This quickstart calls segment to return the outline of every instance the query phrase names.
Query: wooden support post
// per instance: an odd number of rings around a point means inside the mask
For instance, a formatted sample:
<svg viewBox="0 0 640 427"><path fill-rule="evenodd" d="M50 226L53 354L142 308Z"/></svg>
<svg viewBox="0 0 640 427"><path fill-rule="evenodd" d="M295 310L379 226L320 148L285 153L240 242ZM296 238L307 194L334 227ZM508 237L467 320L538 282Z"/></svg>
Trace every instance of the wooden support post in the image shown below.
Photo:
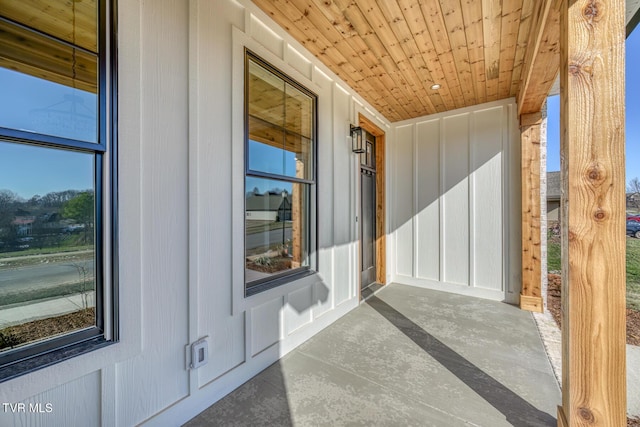
<svg viewBox="0 0 640 427"><path fill-rule="evenodd" d="M522 289L520 299L520 309L538 312L542 312L544 307L541 292L541 246L540 223L541 212L540 199L540 129L542 121L542 112L523 114L520 119L521 123L521 158L522 180Z"/></svg>
<svg viewBox="0 0 640 427"><path fill-rule="evenodd" d="M306 214L308 208L303 210L303 203L307 203L303 198L306 191L301 191L300 184L294 184L292 192L291 220L292 232L292 268L297 268L301 266L305 255L303 251L305 244L304 240L308 234L304 228L303 214ZM304 163L300 160L296 160L296 177L304 178Z"/></svg>
<svg viewBox="0 0 640 427"><path fill-rule="evenodd" d="M563 2L561 26L561 142L562 198L562 346L562 405L558 410L558 426L626 426L625 295L625 111L624 86L625 0L573 0Z"/></svg>

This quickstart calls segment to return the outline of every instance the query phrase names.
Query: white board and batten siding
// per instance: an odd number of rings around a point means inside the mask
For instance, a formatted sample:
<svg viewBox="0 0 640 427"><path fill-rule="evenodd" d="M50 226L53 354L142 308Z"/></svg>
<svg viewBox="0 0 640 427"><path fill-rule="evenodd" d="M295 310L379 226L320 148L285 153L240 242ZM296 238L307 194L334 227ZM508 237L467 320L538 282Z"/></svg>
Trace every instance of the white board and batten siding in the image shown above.
<svg viewBox="0 0 640 427"><path fill-rule="evenodd" d="M520 188L518 135L515 102L511 99L450 112L396 123L394 144L389 146L391 160L390 186L393 190L391 211L392 235L394 246L393 278L395 282L515 303L520 291L519 245L520 233L518 221L509 218L519 218Z"/></svg>
<svg viewBox="0 0 640 427"><path fill-rule="evenodd" d="M383 129L392 129L387 121L248 0L120 0L119 5L119 112L120 308L121 342L9 381L0 387L1 402L52 403L53 413L0 413L0 425L37 425L84 426L178 425L182 424L358 305L357 293L356 160L350 149L349 124L357 122L357 111L371 111L370 119ZM243 66L245 46L318 95L317 224L317 274L244 299L244 201ZM207 335L209 343L209 363L196 370L187 369L187 345Z"/></svg>

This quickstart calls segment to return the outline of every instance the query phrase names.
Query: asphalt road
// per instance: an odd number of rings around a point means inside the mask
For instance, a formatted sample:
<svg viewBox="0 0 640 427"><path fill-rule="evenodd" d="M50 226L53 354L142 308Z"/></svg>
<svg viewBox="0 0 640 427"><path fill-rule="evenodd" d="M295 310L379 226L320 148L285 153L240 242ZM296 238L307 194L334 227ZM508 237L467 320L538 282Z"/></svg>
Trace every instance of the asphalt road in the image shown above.
<svg viewBox="0 0 640 427"><path fill-rule="evenodd" d="M259 247L272 245L275 244L283 244L283 233L282 229L273 229L267 233L257 232L246 236L246 249L254 249ZM284 241L291 239L292 231L290 227L285 229L285 234Z"/></svg>
<svg viewBox="0 0 640 427"><path fill-rule="evenodd" d="M31 265L18 268L4 270L0 268L0 298L5 294L18 292L26 290L32 290L53 287L61 284L77 282L82 279L82 275L78 273L78 269L74 265L81 266L86 269L88 278L94 277L94 264L92 259L87 259L73 263L65 262Z"/></svg>

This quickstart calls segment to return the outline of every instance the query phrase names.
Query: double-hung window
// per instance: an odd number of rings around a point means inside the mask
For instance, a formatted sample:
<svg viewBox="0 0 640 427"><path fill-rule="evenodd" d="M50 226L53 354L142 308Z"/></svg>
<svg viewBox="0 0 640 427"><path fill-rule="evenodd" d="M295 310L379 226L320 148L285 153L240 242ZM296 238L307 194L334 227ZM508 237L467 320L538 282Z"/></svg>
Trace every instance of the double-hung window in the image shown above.
<svg viewBox="0 0 640 427"><path fill-rule="evenodd" d="M292 280L310 271L313 235L312 210L315 203L316 95L266 62L247 50L245 54L245 275L245 292L247 296Z"/></svg>
<svg viewBox="0 0 640 427"><path fill-rule="evenodd" d="M113 134L114 96L113 55L109 36L112 32L111 2L104 0L73 1L49 0L42 9L24 0L1 0L0 5L0 373L0 381L104 345L117 338L113 265L115 210L115 151Z"/></svg>

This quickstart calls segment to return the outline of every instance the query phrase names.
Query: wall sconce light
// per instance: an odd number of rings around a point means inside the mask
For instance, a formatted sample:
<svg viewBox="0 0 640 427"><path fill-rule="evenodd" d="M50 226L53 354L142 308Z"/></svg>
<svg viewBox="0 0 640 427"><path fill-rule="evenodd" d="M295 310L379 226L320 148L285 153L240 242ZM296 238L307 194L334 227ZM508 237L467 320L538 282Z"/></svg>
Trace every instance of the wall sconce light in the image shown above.
<svg viewBox="0 0 640 427"><path fill-rule="evenodd" d="M350 124L350 131L352 142L352 153L363 153L366 151L363 147L363 136L364 130L360 127L356 127Z"/></svg>

